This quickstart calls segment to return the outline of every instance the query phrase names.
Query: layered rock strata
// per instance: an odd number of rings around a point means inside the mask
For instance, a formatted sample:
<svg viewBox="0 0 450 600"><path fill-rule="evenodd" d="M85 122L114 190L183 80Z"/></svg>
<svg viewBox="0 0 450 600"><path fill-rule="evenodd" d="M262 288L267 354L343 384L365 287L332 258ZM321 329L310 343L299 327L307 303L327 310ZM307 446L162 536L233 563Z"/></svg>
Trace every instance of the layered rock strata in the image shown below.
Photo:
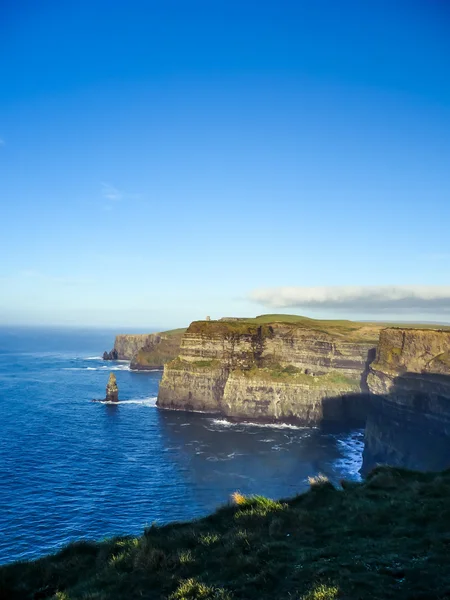
<svg viewBox="0 0 450 600"><path fill-rule="evenodd" d="M437 421L441 427L445 427L450 436L450 331L437 330L392 328L388 328L381 331L375 360L370 365L367 381L370 392L383 397L384 401L395 405L403 410L405 415L409 412L414 416L418 413L424 418L430 421Z"/></svg>
<svg viewBox="0 0 450 600"><path fill-rule="evenodd" d="M250 320L202 321L192 323L182 338L180 352L176 359L166 364L158 395L158 406L166 408L203 411L243 419L294 421L309 424L336 420L365 412L359 405L365 400L362 395L368 364L373 355L376 341L372 327L370 331L361 324L353 324L340 327L328 327L323 323L307 319L296 322L261 322Z"/></svg>
<svg viewBox="0 0 450 600"><path fill-rule="evenodd" d="M450 330L387 328L381 332L375 360L370 366L367 382L370 391L374 394L368 415L365 432L365 442L363 458L363 473L367 472L377 464L382 463L412 468L438 470L450 466Z"/></svg>

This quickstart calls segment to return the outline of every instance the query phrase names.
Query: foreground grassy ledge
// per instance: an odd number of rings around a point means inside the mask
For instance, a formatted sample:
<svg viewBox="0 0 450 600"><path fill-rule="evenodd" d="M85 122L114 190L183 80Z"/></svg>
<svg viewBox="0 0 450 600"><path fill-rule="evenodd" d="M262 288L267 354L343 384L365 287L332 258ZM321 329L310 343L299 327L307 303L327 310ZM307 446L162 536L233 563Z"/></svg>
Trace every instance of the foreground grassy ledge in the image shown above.
<svg viewBox="0 0 450 600"><path fill-rule="evenodd" d="M305 600L355 599L364 598L394 599L446 598L450 597L450 469L442 473L424 474L390 467L377 467L363 483L343 483L343 489L337 490L324 478L311 479L311 491L285 501L274 501L261 497L248 498L235 494L235 505L222 508L207 518L191 522L150 528L140 538L122 537L98 543L80 542L72 544L56 554L31 562L0 566L0 599L19 599L92 600L136 598L182 600L280 599Z"/></svg>

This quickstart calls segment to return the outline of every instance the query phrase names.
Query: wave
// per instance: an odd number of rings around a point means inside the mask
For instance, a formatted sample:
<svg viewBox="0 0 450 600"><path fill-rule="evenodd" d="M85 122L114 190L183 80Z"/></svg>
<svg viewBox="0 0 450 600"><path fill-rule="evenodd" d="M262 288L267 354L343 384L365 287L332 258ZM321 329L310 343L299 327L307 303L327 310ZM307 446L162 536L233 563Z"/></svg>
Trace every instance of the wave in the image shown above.
<svg viewBox="0 0 450 600"><path fill-rule="evenodd" d="M343 470L357 480L361 480L360 470L362 465L362 457L364 446L364 433L363 429L358 431L354 431L344 437L337 438L337 443L344 456L334 462L339 469Z"/></svg>
<svg viewBox="0 0 450 600"><path fill-rule="evenodd" d="M103 400L98 402L101 404L114 405L139 405L152 408L156 407L156 403L157 397L151 397L144 399L138 399L124 400L116 402L107 401Z"/></svg>
<svg viewBox="0 0 450 600"><path fill-rule="evenodd" d="M129 370L133 373L143 373L143 374L151 372L162 372L162 369L157 368L154 368L150 369L131 369Z"/></svg>
<svg viewBox="0 0 450 600"><path fill-rule="evenodd" d="M129 364L123 364L119 365L109 366L87 367L64 367L63 370L79 371L83 371L87 370L92 371L130 371L130 367Z"/></svg>
<svg viewBox="0 0 450 600"><path fill-rule="evenodd" d="M86 357L81 360L103 360L103 357L101 356L92 356L90 357Z"/></svg>
<svg viewBox="0 0 450 600"><path fill-rule="evenodd" d="M314 427L307 427L298 425L294 425L286 423L268 423L246 422L247 421L239 422L235 422L229 421L225 419L212 419L211 421L213 425L218 425L222 427L256 427L260 428L283 429L299 430L306 429L311 429Z"/></svg>

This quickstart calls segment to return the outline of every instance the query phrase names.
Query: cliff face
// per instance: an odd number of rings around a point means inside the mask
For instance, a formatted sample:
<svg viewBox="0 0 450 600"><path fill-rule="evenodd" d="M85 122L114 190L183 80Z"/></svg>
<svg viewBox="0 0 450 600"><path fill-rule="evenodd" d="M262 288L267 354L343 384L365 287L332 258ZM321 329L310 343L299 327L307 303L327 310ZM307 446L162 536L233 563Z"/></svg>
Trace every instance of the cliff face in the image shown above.
<svg viewBox="0 0 450 600"><path fill-rule="evenodd" d="M371 471L377 464L384 464L427 471L438 471L450 467L450 437L446 425L438 420L431 420L418 410L414 412L385 399L376 397L372 399L366 422L362 469L364 475Z"/></svg>
<svg viewBox="0 0 450 600"><path fill-rule="evenodd" d="M387 401L414 413L418 412L425 418L443 423L448 421L450 434L450 331L389 328L381 332L375 360L370 366L367 380L369 389L372 393L383 396Z"/></svg>
<svg viewBox="0 0 450 600"><path fill-rule="evenodd" d="M133 357L131 361L131 370L141 370L162 369L165 364L175 358L179 353L182 336L185 330L175 330L162 333L152 334L146 341L143 347L141 347Z"/></svg>
<svg viewBox="0 0 450 600"><path fill-rule="evenodd" d="M160 333L146 334L121 334L116 336L115 340L114 349L109 353L104 354L105 359L127 360L131 360L131 369L138 370L161 369L165 363L175 358L178 354L183 333L186 329L179 329Z"/></svg>
<svg viewBox="0 0 450 600"><path fill-rule="evenodd" d="M204 411L238 418L295 421L312 424L325 420L340 419L354 402L345 400L362 391L361 385L375 344L373 327L366 327L361 324L352 324L334 328L312 320L304 320L297 322L259 322L255 320L200 321L192 323L182 338L179 357L165 366L158 397L158 407Z"/></svg>
<svg viewBox="0 0 450 600"><path fill-rule="evenodd" d="M450 466L450 331L389 328L381 332L375 361L371 364L367 380L370 391L378 396L372 400L366 424L363 463L363 472L367 472L378 463L386 463L399 466L430 469L441 469Z"/></svg>
<svg viewBox="0 0 450 600"><path fill-rule="evenodd" d="M132 360L139 350L151 342L155 334L120 334L115 337L114 349L117 354L117 360Z"/></svg>

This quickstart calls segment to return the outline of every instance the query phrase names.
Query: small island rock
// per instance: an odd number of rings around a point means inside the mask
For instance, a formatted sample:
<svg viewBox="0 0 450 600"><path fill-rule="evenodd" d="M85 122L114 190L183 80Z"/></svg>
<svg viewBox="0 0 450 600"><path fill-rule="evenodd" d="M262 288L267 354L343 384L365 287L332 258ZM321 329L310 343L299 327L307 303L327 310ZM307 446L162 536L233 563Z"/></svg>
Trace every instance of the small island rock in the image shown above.
<svg viewBox="0 0 450 600"><path fill-rule="evenodd" d="M109 402L118 402L118 388L116 378L114 374L115 373L110 373L109 379L106 388L106 396L105 400Z"/></svg>
<svg viewBox="0 0 450 600"><path fill-rule="evenodd" d="M106 350L103 354L103 360L118 360L118 354L116 349L114 347L114 349L109 352L107 351Z"/></svg>

